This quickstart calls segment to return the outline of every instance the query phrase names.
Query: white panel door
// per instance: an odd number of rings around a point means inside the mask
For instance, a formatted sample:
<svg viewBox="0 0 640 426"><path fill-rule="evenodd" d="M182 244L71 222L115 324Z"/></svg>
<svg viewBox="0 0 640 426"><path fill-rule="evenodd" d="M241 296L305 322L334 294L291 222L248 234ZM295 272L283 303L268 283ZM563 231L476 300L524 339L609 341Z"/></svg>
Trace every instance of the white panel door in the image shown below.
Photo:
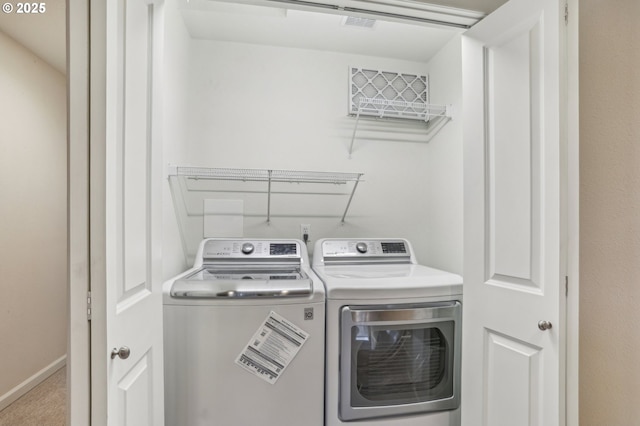
<svg viewBox="0 0 640 426"><path fill-rule="evenodd" d="M463 38L464 146L464 200L465 204L464 237L464 278L462 422L466 426L555 426L564 424L564 318L565 292L561 188L562 182L561 93L562 43L564 28L564 0L512 0L468 31ZM543 331L540 321L547 321L552 327Z"/></svg>
<svg viewBox="0 0 640 426"><path fill-rule="evenodd" d="M161 145L159 135L159 84L161 9L158 3L144 0L115 0L106 2L91 1L91 104L90 108L91 140L90 167L91 171L91 284L94 307L92 323L92 424L115 426L155 426L164 424L163 387L161 260Z"/></svg>

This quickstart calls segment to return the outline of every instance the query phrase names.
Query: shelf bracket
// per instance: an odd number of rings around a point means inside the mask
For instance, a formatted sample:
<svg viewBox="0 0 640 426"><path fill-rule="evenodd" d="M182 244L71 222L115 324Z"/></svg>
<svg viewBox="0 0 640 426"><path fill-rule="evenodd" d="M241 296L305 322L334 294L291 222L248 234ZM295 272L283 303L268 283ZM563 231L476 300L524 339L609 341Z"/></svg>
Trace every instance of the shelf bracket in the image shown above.
<svg viewBox="0 0 640 426"><path fill-rule="evenodd" d="M345 219L354 195L357 187L360 181L360 177L363 175L359 173L355 181L348 201L344 212L341 219L341 224L345 224Z"/></svg>
<svg viewBox="0 0 640 426"><path fill-rule="evenodd" d="M267 210L267 224L270 224L270 214L271 194L271 190L272 176L273 170L268 170L268 189Z"/></svg>
<svg viewBox="0 0 640 426"><path fill-rule="evenodd" d="M358 110L356 116L356 120L353 131L351 141L349 148L349 159L351 159L353 146L358 126L359 122L360 114L360 110Z"/></svg>

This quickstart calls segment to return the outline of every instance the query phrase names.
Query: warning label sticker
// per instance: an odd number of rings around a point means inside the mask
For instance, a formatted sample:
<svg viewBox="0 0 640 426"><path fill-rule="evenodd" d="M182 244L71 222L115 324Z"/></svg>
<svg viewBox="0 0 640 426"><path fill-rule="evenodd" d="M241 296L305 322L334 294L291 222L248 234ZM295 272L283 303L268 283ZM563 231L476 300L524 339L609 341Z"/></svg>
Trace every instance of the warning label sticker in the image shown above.
<svg viewBox="0 0 640 426"><path fill-rule="evenodd" d="M306 332L271 310L268 316L237 358L235 362L246 370L268 382L274 384L297 354L309 336Z"/></svg>

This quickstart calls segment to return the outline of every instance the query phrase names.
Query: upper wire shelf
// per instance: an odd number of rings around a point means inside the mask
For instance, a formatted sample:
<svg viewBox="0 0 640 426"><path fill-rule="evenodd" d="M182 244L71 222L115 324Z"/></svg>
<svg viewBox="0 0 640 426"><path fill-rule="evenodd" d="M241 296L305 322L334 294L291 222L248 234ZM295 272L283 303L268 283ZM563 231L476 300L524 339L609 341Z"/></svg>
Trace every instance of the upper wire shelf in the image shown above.
<svg viewBox="0 0 640 426"><path fill-rule="evenodd" d="M435 117L451 117L450 105L435 105L422 102L411 102L399 100L392 100L360 97L356 116L362 115L375 116L381 118L397 118L426 121Z"/></svg>
<svg viewBox="0 0 640 426"><path fill-rule="evenodd" d="M307 171L264 169L220 168L211 168L170 165L168 176L180 176L197 180L202 179L253 182L266 182L268 198L267 205L267 222L270 222L271 214L271 184L275 182L306 183L313 183L343 185L353 182L353 187L349 196L348 202L341 219L342 224L344 222L356 189L364 173Z"/></svg>
<svg viewBox="0 0 640 426"><path fill-rule="evenodd" d="M407 101L360 97L356 114L356 120L349 149L349 156L351 156L359 122L360 116L366 116L380 118L393 118L429 122L433 119L437 122L437 126L430 136L428 141L449 121L453 118L453 109L452 105L441 105L429 104L422 102L411 102Z"/></svg>

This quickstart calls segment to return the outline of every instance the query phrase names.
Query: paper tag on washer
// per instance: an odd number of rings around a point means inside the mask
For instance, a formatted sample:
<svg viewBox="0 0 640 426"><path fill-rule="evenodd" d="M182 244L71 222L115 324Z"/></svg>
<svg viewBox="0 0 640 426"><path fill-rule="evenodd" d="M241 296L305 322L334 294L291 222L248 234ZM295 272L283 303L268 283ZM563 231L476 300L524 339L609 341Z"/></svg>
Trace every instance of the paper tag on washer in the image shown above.
<svg viewBox="0 0 640 426"><path fill-rule="evenodd" d="M310 335L272 310L265 320L237 358L235 362L249 372L261 378L271 384L275 383L296 355Z"/></svg>

